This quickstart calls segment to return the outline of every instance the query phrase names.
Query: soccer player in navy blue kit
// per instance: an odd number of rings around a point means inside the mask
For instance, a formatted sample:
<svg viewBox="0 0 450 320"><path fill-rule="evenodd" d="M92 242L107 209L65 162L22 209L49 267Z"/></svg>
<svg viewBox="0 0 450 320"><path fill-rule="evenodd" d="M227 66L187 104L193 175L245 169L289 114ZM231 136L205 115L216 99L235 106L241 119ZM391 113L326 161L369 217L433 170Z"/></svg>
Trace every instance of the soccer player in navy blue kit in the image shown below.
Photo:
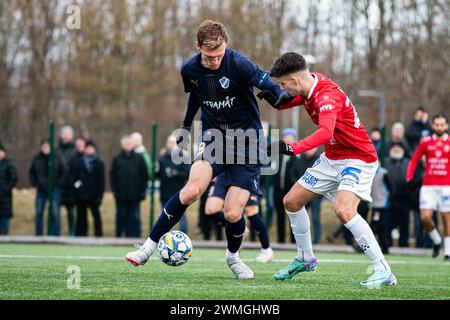
<svg viewBox="0 0 450 320"><path fill-rule="evenodd" d="M201 108L202 136L204 140L200 144L190 171L189 179L184 188L169 200L145 243L137 250L126 254L125 259L136 266L145 264L156 249L159 239L177 223L189 205L199 199L213 178L224 172L228 181L224 212L227 223L225 228L227 240L226 263L237 279L254 279L254 273L239 257L239 251L245 229L243 210L251 194L262 195L258 185L262 165L259 156L256 163L249 153L250 146L258 145L259 148L266 150L265 139L249 138L248 147L239 147L231 152L227 141L230 137L228 130L241 130L245 133L262 131L259 109L253 91L255 86L272 97L272 105L279 105L286 95L277 84L269 80L269 73L261 69L240 53L227 48L228 37L225 27L219 22L207 20L200 25L197 34L196 47L199 53L183 63L181 71L185 92L189 94L188 106L182 128L189 131L197 111ZM222 143L221 149L208 153L208 145ZM187 147L185 139L178 138L179 146ZM218 139L214 134L218 131L224 136ZM237 143L235 137L231 137L233 146ZM217 138L212 141L207 141L213 136ZM227 155L227 161L220 161ZM224 151L221 160L220 151ZM229 161L230 152L233 161Z"/></svg>

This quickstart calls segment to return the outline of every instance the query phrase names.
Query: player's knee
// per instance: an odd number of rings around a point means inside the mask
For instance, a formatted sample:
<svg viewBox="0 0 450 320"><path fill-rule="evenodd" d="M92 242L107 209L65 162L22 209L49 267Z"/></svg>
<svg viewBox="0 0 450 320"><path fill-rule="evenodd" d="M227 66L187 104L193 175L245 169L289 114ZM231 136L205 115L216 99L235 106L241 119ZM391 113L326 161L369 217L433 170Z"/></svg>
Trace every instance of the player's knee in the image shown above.
<svg viewBox="0 0 450 320"><path fill-rule="evenodd" d="M205 215L212 215L213 213L212 209L210 208L212 207L206 206L205 207Z"/></svg>
<svg viewBox="0 0 450 320"><path fill-rule="evenodd" d="M187 186L181 190L180 195L180 199L183 204L190 204L194 202L200 198L202 193L202 191L200 187L193 185L189 185L191 186Z"/></svg>
<svg viewBox="0 0 450 320"><path fill-rule="evenodd" d="M226 220L231 223L235 223L239 221L242 217L243 210L230 209L224 212Z"/></svg>
<svg viewBox="0 0 450 320"><path fill-rule="evenodd" d="M342 206L335 206L335 214L343 223L347 223L350 221L354 214L350 208L344 205L340 205Z"/></svg>
<svg viewBox="0 0 450 320"><path fill-rule="evenodd" d="M290 212L297 212L302 209L304 205L297 199L289 193L283 198L283 204L286 210Z"/></svg>
<svg viewBox="0 0 450 320"><path fill-rule="evenodd" d="M205 207L205 214L207 215L211 215L215 214L220 211L221 211L219 207L218 209L217 206L212 205L208 205L208 202Z"/></svg>

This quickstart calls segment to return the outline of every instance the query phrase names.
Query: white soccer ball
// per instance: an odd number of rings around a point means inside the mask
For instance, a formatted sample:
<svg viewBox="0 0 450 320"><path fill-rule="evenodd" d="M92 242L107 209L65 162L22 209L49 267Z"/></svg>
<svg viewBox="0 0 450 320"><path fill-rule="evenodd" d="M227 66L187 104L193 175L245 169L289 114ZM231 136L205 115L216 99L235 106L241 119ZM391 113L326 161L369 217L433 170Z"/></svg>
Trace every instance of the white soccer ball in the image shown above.
<svg viewBox="0 0 450 320"><path fill-rule="evenodd" d="M191 240L186 234L180 231L170 231L161 237L158 244L158 248L159 255L161 259L166 265L173 266L178 266L182 265L188 261L192 254L193 249Z"/></svg>

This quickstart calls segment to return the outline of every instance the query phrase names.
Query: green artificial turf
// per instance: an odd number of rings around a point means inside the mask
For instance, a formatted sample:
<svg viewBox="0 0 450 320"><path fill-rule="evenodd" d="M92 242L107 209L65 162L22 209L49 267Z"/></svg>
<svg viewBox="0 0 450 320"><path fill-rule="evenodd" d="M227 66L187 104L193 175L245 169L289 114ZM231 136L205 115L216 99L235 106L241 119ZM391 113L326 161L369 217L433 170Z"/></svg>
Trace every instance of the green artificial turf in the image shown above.
<svg viewBox="0 0 450 320"><path fill-rule="evenodd" d="M136 268L124 261L123 257L133 247L116 247L56 245L0 244L0 299L127 299L202 300L217 299L221 300L334 299L450 299L450 263L444 263L442 258L398 256L387 257L398 280L398 286L379 289L368 289L359 285L360 281L368 278L369 262L363 254L348 254L316 253L320 264L316 273L301 273L290 281L278 282L272 279L272 275L278 270L286 266L295 255L293 251L276 251L276 261L264 264L252 261L259 251L244 249L240 255L254 271L256 279L248 281L237 281L224 263L224 250L195 248L192 257L185 265L178 267L171 267L164 265L155 254L145 266ZM67 269L80 268L80 289L70 289L75 283Z"/></svg>

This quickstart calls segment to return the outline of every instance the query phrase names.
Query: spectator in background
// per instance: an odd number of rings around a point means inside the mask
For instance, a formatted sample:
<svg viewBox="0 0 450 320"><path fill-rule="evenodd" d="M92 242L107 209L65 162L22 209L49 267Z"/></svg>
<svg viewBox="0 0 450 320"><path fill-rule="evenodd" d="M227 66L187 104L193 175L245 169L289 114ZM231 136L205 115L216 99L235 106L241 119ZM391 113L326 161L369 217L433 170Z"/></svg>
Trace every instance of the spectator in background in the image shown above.
<svg viewBox="0 0 450 320"><path fill-rule="evenodd" d="M104 165L103 161L99 158L96 147L93 141L87 140L85 146L85 152L80 161L76 162L73 168L73 175L75 192L74 196L77 209L76 236L88 236L88 227L87 210L90 209L94 219L94 228L96 237L100 237L103 235L102 228L101 214L99 208L101 204L103 196L105 184Z"/></svg>
<svg viewBox="0 0 450 320"><path fill-rule="evenodd" d="M162 150L159 160L158 176L160 180L160 200L162 208L164 208L168 200L176 193L183 188L189 176L190 166L187 160L179 164L175 164L172 160L173 153L178 152L178 153L183 152L177 147L175 135L170 135L167 139L165 149ZM186 234L188 231L188 224L186 215L182 215L180 222L180 230Z"/></svg>
<svg viewBox="0 0 450 320"><path fill-rule="evenodd" d="M61 128L59 144L57 149L68 170L66 177L61 187L61 198L60 205L65 207L67 212L68 222L68 229L71 236L75 235L75 213L74 192L72 182L71 161L76 157L77 151L75 147L74 140L74 129L70 126L66 125Z"/></svg>
<svg viewBox="0 0 450 320"><path fill-rule="evenodd" d="M419 144L421 139L426 136L430 135L432 132L432 127L429 121L429 116L423 107L418 107L415 112L413 119L406 129L406 139L408 144L410 148L410 152L413 153Z"/></svg>
<svg viewBox="0 0 450 320"><path fill-rule="evenodd" d="M72 172L73 173L78 162L83 160L83 157L85 153L86 143L86 139L83 137L77 137L75 141L76 154L69 163L69 168L71 173L70 177L70 181L72 189L72 192L75 196L74 179Z"/></svg>
<svg viewBox="0 0 450 320"><path fill-rule="evenodd" d="M111 188L115 198L116 204L116 237L121 237L124 232L126 237L140 237L141 231L141 221L139 207L140 202L146 198L147 182L149 180L148 173L144 158L141 155L134 152L134 143L130 136L126 135L121 140L121 144L122 150L113 160L110 172L110 178Z"/></svg>
<svg viewBox="0 0 450 320"><path fill-rule="evenodd" d="M312 217L313 225L313 244L319 244L321 240L321 224L320 217L322 196L316 198L312 201L307 204L306 208L310 213ZM319 159L320 155L318 152L318 148L313 148L313 149L306 151L300 155L298 165L294 166L291 174L295 177L302 177L308 168L312 167L317 160Z"/></svg>
<svg viewBox="0 0 450 320"><path fill-rule="evenodd" d="M60 210L59 212L60 202L61 187L65 182L66 176L68 171L64 162L58 152L55 152L54 177L54 182L53 189L49 190L49 166L51 146L49 140L43 140L40 145L40 152L34 156L29 172L29 178L31 185L37 189L35 206L36 214L36 236L43 236L43 224L45 207L49 191L53 192L53 201L52 205L53 214L51 235L58 236L60 235Z"/></svg>
<svg viewBox="0 0 450 320"><path fill-rule="evenodd" d="M391 234L393 229L399 228L400 235L399 244L400 247L409 247L409 234L410 212L412 205L411 192L408 190L406 182L406 176L409 160L409 159L405 157L405 151L401 143L393 143L388 151L388 156L385 160L385 166L393 186L393 191L391 195L392 202L390 207L390 213L386 216L387 236L387 242L389 247L392 246L392 238Z"/></svg>
<svg viewBox="0 0 450 320"><path fill-rule="evenodd" d="M153 165L150 156L143 143L143 138L142 134L138 132L135 132L130 135L130 137L134 144L134 152L142 156L145 162L147 173L148 179L146 183L146 189L145 194L149 193L150 182L152 177ZM139 234L140 236L141 224L140 215L139 218ZM138 209L139 213L141 212L140 203L139 201L139 207Z"/></svg>
<svg viewBox="0 0 450 320"><path fill-rule="evenodd" d="M369 136L375 147L376 151L378 155L382 154L384 151L381 149L383 148L382 141L382 135L380 129L376 128L374 128L370 131Z"/></svg>
<svg viewBox="0 0 450 320"><path fill-rule="evenodd" d="M10 222L13 215L13 197L12 190L15 186L17 182L17 171L12 159L7 156L6 149L0 144L0 235L7 235L9 231Z"/></svg>
<svg viewBox="0 0 450 320"><path fill-rule="evenodd" d="M142 134L138 132L135 132L131 134L131 139L133 140L134 146L134 151L139 154L144 158L149 178L150 180L152 173L153 165L151 161L151 158L143 143L143 138Z"/></svg>
<svg viewBox="0 0 450 320"><path fill-rule="evenodd" d="M384 254L389 254L389 248L387 242L387 230L385 220L386 215L389 214L390 196L393 192L393 185L389 177L388 171L380 165L378 168L372 184L371 194L372 198L372 212L370 226L374 233L374 235L378 237L378 241L381 249Z"/></svg>
<svg viewBox="0 0 450 320"><path fill-rule="evenodd" d="M386 150L386 155L388 155L388 153L391 148L391 146L395 144L403 148L405 157L410 159L411 155L410 148L408 144L405 139L405 128L403 124L399 122L395 122L397 123L394 123L391 129L391 139L388 141Z"/></svg>
<svg viewBox="0 0 450 320"><path fill-rule="evenodd" d="M277 233L278 243L285 243L286 227L286 216L283 201L284 197L294 184L301 176L294 175L295 167L299 165L299 158L286 155L280 153L278 160L278 170L273 177L273 184L274 188L273 199L277 214ZM282 131L282 139L288 144L297 141L297 132L292 128L287 128ZM293 241L293 237L291 233L291 241Z"/></svg>
<svg viewBox="0 0 450 320"><path fill-rule="evenodd" d="M75 141L76 157L72 158L75 159L80 159L83 157L86 145L86 140L84 137L80 136L78 137L77 137Z"/></svg>

